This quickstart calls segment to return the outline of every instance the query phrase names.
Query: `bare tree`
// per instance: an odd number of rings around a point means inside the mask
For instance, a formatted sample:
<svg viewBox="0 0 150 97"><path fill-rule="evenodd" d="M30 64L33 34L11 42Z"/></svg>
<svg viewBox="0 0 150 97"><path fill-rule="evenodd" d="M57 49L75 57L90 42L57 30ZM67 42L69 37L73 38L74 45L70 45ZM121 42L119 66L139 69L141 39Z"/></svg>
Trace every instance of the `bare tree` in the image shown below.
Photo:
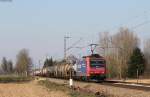
<svg viewBox="0 0 150 97"><path fill-rule="evenodd" d="M29 75L32 65L32 61L30 57L29 56L28 50L26 49L22 49L18 54L17 56L16 69L19 74L24 75Z"/></svg>
<svg viewBox="0 0 150 97"><path fill-rule="evenodd" d="M4 57L3 56L2 63L2 68L4 73L7 73L7 63L8 63L6 58Z"/></svg>
<svg viewBox="0 0 150 97"><path fill-rule="evenodd" d="M118 51L117 49L118 58L117 56L118 60L118 64L119 76L120 78L125 77L126 77L127 73L128 65L127 63L135 47L136 48L139 44L139 40L137 36L130 30L126 28L120 28L119 32L112 37L112 43L116 48L117 46Z"/></svg>
<svg viewBox="0 0 150 97"><path fill-rule="evenodd" d="M109 33L110 32L101 32L100 35L99 43L100 45L97 50L99 53L105 57L107 65L108 77L112 77L114 75L114 71L117 71L115 70L114 69L112 65L115 65L113 64L114 62L113 57L111 57L111 55L114 56L111 54L109 54L109 49L110 51L109 47L111 46L111 42L110 41L111 37Z"/></svg>
<svg viewBox="0 0 150 97"><path fill-rule="evenodd" d="M149 75L150 73L150 39L147 39L144 45L144 54L146 61L146 68L145 75L150 77Z"/></svg>
<svg viewBox="0 0 150 97"><path fill-rule="evenodd" d="M118 32L119 33L113 34L115 35L111 35L107 32L103 32L105 33L100 34L100 39L99 43L101 48L98 49L101 51L103 51L103 56L104 55L107 62L108 75L110 76L114 76L111 74L118 75L119 78L126 77L128 66L128 64L127 63L132 53L134 48L138 46L139 42L139 40L135 34L133 32L126 28L120 28ZM103 50L102 49L103 47Z"/></svg>
<svg viewBox="0 0 150 97"><path fill-rule="evenodd" d="M109 32L102 32L101 34L100 32L100 36L99 39L100 37L99 41L100 47L98 48L98 52L102 54L102 55L106 57L106 56L108 53L108 46L110 46L109 42L110 44L110 37Z"/></svg>
<svg viewBox="0 0 150 97"><path fill-rule="evenodd" d="M7 63L7 69L8 73L12 73L13 71L13 63L10 59Z"/></svg>

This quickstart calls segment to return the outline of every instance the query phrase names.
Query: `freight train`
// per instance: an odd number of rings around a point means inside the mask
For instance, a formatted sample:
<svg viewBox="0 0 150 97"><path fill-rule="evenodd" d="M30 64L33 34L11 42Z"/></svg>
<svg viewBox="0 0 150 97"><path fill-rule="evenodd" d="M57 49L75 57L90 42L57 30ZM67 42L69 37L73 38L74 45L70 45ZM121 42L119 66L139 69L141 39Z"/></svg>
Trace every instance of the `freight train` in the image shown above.
<svg viewBox="0 0 150 97"><path fill-rule="evenodd" d="M40 70L35 71L35 75L42 76L52 77L59 78L63 78L67 79L71 77L74 79L81 80L89 81L92 80L97 80L97 81L101 80L105 80L106 78L106 62L104 58L98 54L90 54L92 55L82 57L80 60L76 60L76 62L72 63L74 62L69 63L63 62L65 63L56 64L56 65L45 68L44 68Z"/></svg>

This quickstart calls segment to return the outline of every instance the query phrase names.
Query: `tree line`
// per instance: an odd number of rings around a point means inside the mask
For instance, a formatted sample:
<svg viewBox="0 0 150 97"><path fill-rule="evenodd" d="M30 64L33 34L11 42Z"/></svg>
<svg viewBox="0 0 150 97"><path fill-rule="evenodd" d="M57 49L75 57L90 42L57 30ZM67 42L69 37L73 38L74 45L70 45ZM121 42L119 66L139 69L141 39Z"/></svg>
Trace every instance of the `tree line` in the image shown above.
<svg viewBox="0 0 150 97"><path fill-rule="evenodd" d="M57 61L59 60L55 60L51 57L52 58L46 58L44 62L43 68L49 67L57 64L58 65L60 65L64 63L68 63L75 64L76 60L78 60L74 55L70 54L70 55L66 57L66 59L61 60Z"/></svg>
<svg viewBox="0 0 150 97"><path fill-rule="evenodd" d="M107 73L109 78L120 78L120 79L129 77L134 78L137 76L137 72L138 74L138 76L143 76L147 70L146 68L149 67L150 61L149 62L150 56L150 51L148 48L150 47L149 41L144 47L144 51L141 51L140 44L140 40L136 34L131 30L127 28L120 28L118 32L114 34L110 34L109 32L104 32L100 34L99 45L101 46L98 48L98 52L104 56L107 62ZM149 45L147 45L148 43ZM149 53L147 53L148 51Z"/></svg>
<svg viewBox="0 0 150 97"><path fill-rule="evenodd" d="M32 60L29 55L29 53L27 49L23 49L21 50L20 50L16 57L17 61L16 59L16 64L12 64L14 63L10 60L7 60L7 58L3 57L1 65L2 68L1 73L4 74L15 74L23 76L29 76L31 72L32 66Z"/></svg>
<svg viewBox="0 0 150 97"><path fill-rule="evenodd" d="M13 62L10 60L8 60L4 57L3 57L1 65L2 69L2 71L0 72L7 73L12 73L13 71Z"/></svg>

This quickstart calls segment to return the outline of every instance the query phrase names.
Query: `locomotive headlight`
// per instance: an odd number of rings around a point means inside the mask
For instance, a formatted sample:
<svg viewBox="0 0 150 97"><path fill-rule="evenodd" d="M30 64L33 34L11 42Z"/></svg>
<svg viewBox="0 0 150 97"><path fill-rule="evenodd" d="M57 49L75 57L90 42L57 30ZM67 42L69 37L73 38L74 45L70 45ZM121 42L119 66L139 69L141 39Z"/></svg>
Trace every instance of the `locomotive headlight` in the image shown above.
<svg viewBox="0 0 150 97"><path fill-rule="evenodd" d="M103 71L100 73L104 74L106 72Z"/></svg>
<svg viewBox="0 0 150 97"><path fill-rule="evenodd" d="M96 73L92 71L89 73L93 74Z"/></svg>

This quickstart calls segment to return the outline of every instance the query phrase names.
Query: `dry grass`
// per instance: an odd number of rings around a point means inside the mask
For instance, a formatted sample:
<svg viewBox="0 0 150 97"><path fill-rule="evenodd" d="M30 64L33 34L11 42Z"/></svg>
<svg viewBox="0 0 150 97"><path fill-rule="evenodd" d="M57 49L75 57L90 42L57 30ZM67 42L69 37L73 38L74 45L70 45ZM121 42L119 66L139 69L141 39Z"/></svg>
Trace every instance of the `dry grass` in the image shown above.
<svg viewBox="0 0 150 97"><path fill-rule="evenodd" d="M133 89L124 88L111 86L107 85L103 85L100 83L101 84L96 83L92 83L84 82L74 81L74 86L82 88L85 88L89 90L90 91L94 91L94 93L96 92L98 93L99 91L101 95L101 91L103 95L104 94L105 95L101 97L150 97L150 93L149 91L145 91ZM58 84L64 84L64 81L66 84L66 80L51 78L49 78L49 81L54 82ZM68 81L67 82L68 84Z"/></svg>
<svg viewBox="0 0 150 97"><path fill-rule="evenodd" d="M150 79L138 79L138 83L150 84ZM128 79L130 80L126 80L125 82L137 83L137 79Z"/></svg>
<svg viewBox="0 0 150 97"><path fill-rule="evenodd" d="M134 83L138 83L136 82L143 84L150 84L150 79L145 79L141 78L137 79L132 79L126 78L128 79L121 79L123 80L117 79L111 79L111 81L116 81L125 82ZM137 80L138 80L138 81L137 82Z"/></svg>
<svg viewBox="0 0 150 97"><path fill-rule="evenodd" d="M106 97L104 96L98 96L93 93L88 92L84 91L79 91L75 89L71 89L64 84L59 84L52 82L51 82L47 80L41 80L43 81L39 81L40 86L41 85L44 85L46 87L51 91L61 91L68 94L70 97Z"/></svg>
<svg viewBox="0 0 150 97"><path fill-rule="evenodd" d="M21 83L0 83L0 97L69 97L68 95L63 92L59 91L48 91L47 88L45 88L37 84L38 81L36 80L34 81L27 82Z"/></svg>

